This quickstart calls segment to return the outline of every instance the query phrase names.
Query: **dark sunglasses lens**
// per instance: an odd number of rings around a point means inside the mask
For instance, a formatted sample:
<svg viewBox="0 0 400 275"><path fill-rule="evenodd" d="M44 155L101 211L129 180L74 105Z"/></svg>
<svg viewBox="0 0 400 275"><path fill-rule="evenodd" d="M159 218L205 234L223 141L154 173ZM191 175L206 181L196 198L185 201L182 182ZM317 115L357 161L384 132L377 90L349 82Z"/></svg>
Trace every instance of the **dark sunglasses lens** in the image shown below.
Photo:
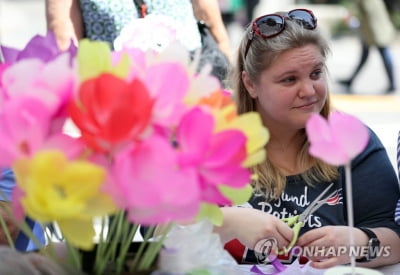
<svg viewBox="0 0 400 275"><path fill-rule="evenodd" d="M303 26L304 28L309 29L315 29L316 27L316 21L313 15L307 11L303 10L294 10L290 12L289 11L288 17L293 20L294 20L299 24Z"/></svg>
<svg viewBox="0 0 400 275"><path fill-rule="evenodd" d="M282 31L282 30L284 26L283 18L279 16L275 15L267 15L257 20L256 24L257 24L258 29L261 34L268 37L271 36L275 35Z"/></svg>

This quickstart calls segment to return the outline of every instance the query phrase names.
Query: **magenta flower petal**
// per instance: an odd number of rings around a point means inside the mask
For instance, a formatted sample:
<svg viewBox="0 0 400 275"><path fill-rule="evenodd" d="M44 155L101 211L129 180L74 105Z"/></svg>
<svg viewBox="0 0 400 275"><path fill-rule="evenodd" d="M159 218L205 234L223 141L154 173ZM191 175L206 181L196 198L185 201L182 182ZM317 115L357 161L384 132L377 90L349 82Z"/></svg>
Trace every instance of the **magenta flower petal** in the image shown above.
<svg viewBox="0 0 400 275"><path fill-rule="evenodd" d="M369 133L367 129L363 123L353 116L338 112L335 112L330 115L329 120L333 133L337 140L337 143L340 144L344 151L350 159L355 158L365 148L368 143L369 139Z"/></svg>
<svg viewBox="0 0 400 275"><path fill-rule="evenodd" d="M227 130L222 132L214 133L214 120L213 116L202 109L197 107L186 113L178 127L176 135L179 153L179 163L185 167L192 167L197 171L202 191L202 199L207 202L221 204L226 204L230 202L219 192L218 185L222 184L234 187L241 187L250 182L250 172L245 168L241 166L246 157L246 137L242 132L235 130Z"/></svg>
<svg viewBox="0 0 400 275"><path fill-rule="evenodd" d="M214 184L228 184L233 187L242 187L250 181L250 174L249 170L241 166L246 157L246 138L242 132L235 130L229 130L227 131L221 132L213 136L211 147L206 159L203 164L202 174L210 183L214 182Z"/></svg>
<svg viewBox="0 0 400 275"><path fill-rule="evenodd" d="M157 64L150 67L146 70L145 82L151 93L155 98L154 118L156 124L164 125L164 126L177 124L178 121L187 107L183 104L183 99L189 89L189 75L183 66L178 63L165 63L161 64Z"/></svg>
<svg viewBox="0 0 400 275"><path fill-rule="evenodd" d="M369 138L369 134L368 130L362 122L350 115L337 112L333 112L326 121L320 114L312 114L306 125L306 130L310 144L310 154L332 165L343 165L350 162L355 157L364 149L368 142Z"/></svg>
<svg viewBox="0 0 400 275"><path fill-rule="evenodd" d="M207 162L209 166L217 166L227 162L239 163L243 162L246 157L246 152L245 148L246 142L246 136L241 131L235 130L225 130L225 131L217 133L213 137L210 145L211 149L207 157Z"/></svg>
<svg viewBox="0 0 400 275"><path fill-rule="evenodd" d="M11 98L28 96L38 98L47 105L47 107L52 109L55 116L65 116L66 112L66 103L71 98L75 88L77 80L74 70L69 67L66 56L61 56L50 63L44 63L39 60L31 59L21 61L9 67L2 73L0 83L0 88L2 88L6 100Z"/></svg>
<svg viewBox="0 0 400 275"><path fill-rule="evenodd" d="M152 136L136 146L122 152L116 158L112 170L112 178L110 182L107 186L107 190L110 192L122 209L128 209L130 221L146 224L153 224L175 220L189 219L194 217L199 208L200 202L200 195L196 175L193 170L189 169L182 170L178 166L176 153L170 143L164 139L157 136Z"/></svg>
<svg viewBox="0 0 400 275"><path fill-rule="evenodd" d="M210 144L214 127L214 118L209 114L207 114L199 108L193 108L192 110L185 114L180 123L176 134L179 147L181 154L181 164L186 163L190 163L202 161Z"/></svg>
<svg viewBox="0 0 400 275"><path fill-rule="evenodd" d="M201 200L207 203L219 205L231 205L232 203L231 201L224 196L223 195L220 191L216 185L211 185L207 183L203 183L202 185L201 194Z"/></svg>
<svg viewBox="0 0 400 275"><path fill-rule="evenodd" d="M49 127L51 114L47 108L42 103L36 99L27 97L21 97L8 102L4 107L3 111L0 115L0 166L10 166L16 158L31 156L43 143L49 132Z"/></svg>
<svg viewBox="0 0 400 275"><path fill-rule="evenodd" d="M41 149L61 149L64 153L68 159L76 159L81 156L83 152L87 149L87 147L84 142L80 139L74 138L68 135L61 133L56 133L46 138L46 139L41 147Z"/></svg>

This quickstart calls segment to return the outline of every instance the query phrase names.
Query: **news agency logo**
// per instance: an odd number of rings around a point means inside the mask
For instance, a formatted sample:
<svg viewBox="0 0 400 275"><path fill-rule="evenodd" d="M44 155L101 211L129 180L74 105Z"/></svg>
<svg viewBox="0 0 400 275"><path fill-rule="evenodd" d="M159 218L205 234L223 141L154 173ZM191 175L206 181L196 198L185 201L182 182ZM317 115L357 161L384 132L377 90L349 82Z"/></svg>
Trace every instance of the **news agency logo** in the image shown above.
<svg viewBox="0 0 400 275"><path fill-rule="evenodd" d="M277 241L276 239L271 237L267 239L263 239L256 243L254 250L254 251L258 264L267 264L271 262L277 258L276 254L271 252L275 252L277 248Z"/></svg>
<svg viewBox="0 0 400 275"><path fill-rule="evenodd" d="M372 247L366 246L351 246L345 245L343 246L332 246L322 247L316 246L302 247L296 246L294 247L283 255L286 258L290 256L311 258L313 257L324 258L328 259L334 257L339 257L345 255L352 257L362 257L368 255L372 255L378 257L389 257L391 253L391 247L389 246ZM275 260L278 256L276 255L277 245L277 240L271 237L269 238L260 240L255 246L254 251L258 264L268 264Z"/></svg>

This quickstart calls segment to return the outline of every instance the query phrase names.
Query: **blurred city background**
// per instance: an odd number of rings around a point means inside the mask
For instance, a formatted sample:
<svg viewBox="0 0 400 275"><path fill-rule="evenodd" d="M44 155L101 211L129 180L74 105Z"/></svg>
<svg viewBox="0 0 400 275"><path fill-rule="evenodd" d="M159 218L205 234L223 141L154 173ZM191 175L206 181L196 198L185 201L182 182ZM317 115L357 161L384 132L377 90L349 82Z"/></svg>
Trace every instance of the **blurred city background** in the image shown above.
<svg viewBox="0 0 400 275"><path fill-rule="evenodd" d="M353 94L346 94L343 86L337 84L335 80L346 78L353 70L357 63L361 48L357 30L357 21L352 15L352 0L321 0L317 1L297 0L219 0L220 5L224 20L231 38L232 50L234 52L248 22L246 8L251 2L256 3L252 16L254 18L264 14L279 11L286 11L295 7L307 8L312 10L318 19L318 24L324 31L331 41L332 53L328 60L328 68L330 72L331 84L331 90L333 94L333 103L337 108L348 112L358 117L376 131L387 149L391 161L395 166L397 134L400 130L400 95L399 91L400 77L400 0L386 0L390 6L390 16L398 30L397 38L391 46L394 55L395 77L397 81L397 89L394 94L387 95L383 93L386 83L383 65L377 50L373 49L366 64L353 84ZM23 48L27 41L37 34L46 34L45 9L45 0L0 0L0 44L17 48Z"/></svg>

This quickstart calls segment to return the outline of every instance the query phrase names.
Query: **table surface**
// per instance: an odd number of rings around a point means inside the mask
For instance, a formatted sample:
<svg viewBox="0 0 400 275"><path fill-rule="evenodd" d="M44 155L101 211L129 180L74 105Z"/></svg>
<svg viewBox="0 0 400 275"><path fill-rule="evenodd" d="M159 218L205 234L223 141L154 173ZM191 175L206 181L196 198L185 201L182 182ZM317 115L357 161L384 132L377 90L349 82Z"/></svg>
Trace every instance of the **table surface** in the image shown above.
<svg viewBox="0 0 400 275"><path fill-rule="evenodd" d="M386 266L378 268L373 268L383 273L385 275L400 275L400 263L397 264L388 266ZM263 272L267 274L271 274L275 272L276 272L272 265L258 265L257 267ZM252 265L240 265L240 270L243 271L243 275L255 275L256 273L251 272L250 269L254 266ZM321 270L313 269L312 275L323 275L325 270Z"/></svg>

